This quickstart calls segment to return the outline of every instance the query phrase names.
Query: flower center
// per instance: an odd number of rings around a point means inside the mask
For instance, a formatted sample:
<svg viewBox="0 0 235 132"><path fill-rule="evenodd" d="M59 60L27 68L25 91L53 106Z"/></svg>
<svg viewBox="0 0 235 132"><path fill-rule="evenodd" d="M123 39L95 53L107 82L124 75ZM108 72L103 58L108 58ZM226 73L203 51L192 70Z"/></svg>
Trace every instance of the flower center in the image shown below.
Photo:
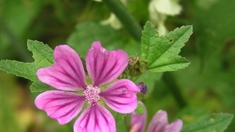
<svg viewBox="0 0 235 132"><path fill-rule="evenodd" d="M95 86L95 87L91 85L88 85L86 88L85 92L84 90L84 94L86 98L86 99L88 102L89 103L93 103L97 102L100 98L99 93L100 95L100 88L99 88Z"/></svg>

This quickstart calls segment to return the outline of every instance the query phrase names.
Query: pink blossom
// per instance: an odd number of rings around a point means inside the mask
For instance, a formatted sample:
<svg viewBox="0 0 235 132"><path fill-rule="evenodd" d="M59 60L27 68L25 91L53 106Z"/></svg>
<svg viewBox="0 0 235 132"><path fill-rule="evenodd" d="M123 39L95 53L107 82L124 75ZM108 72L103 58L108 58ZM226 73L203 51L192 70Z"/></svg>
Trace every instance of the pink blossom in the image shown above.
<svg viewBox="0 0 235 132"><path fill-rule="evenodd" d="M146 108L142 102L138 102L144 107L144 113L142 114L138 114L134 112L131 114L131 128L130 132L144 132L146 126L147 120L147 112Z"/></svg>
<svg viewBox="0 0 235 132"><path fill-rule="evenodd" d="M73 49L66 45L57 46L54 51L54 64L48 67L39 69L37 73L39 80L55 88L55 90L46 91L38 95L35 101L35 105L40 109L45 111L49 117L56 119L59 124L65 124L69 122L80 113L81 113L78 119L76 120L73 128L74 132L116 132L116 126L114 118L110 112L104 107L105 104L115 111L124 114L133 112L138 105L136 93L139 92L139 88L130 80L126 79L115 80L125 69L128 64L128 56L123 50L108 51L102 47L100 42L96 42L93 42L92 46L89 50L86 57L86 69L89 77L87 77L81 60L78 54Z"/></svg>
<svg viewBox="0 0 235 132"><path fill-rule="evenodd" d="M154 116L151 121L148 127L147 132L180 132L181 128L182 130L183 123L182 121L178 119L173 122L170 124L168 124L168 120L166 111L160 110L159 110ZM143 103L141 102L144 108L144 113L142 115L137 113L133 112L131 118L131 128L130 132L144 132L146 124L147 116L146 108L145 107Z"/></svg>

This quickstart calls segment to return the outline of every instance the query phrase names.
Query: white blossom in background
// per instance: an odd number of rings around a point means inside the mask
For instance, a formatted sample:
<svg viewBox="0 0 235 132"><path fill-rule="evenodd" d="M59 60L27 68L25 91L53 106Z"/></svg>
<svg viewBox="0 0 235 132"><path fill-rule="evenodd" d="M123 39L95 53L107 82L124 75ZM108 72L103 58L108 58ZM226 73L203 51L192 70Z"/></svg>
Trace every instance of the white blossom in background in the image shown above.
<svg viewBox="0 0 235 132"><path fill-rule="evenodd" d="M165 35L168 31L166 27L165 26L165 21L168 15L169 16L174 16L180 14L182 7L179 5L178 0L151 0L148 7L150 20L156 27L157 25L157 30L160 35Z"/></svg>
<svg viewBox="0 0 235 132"><path fill-rule="evenodd" d="M122 24L121 23L114 13L110 13L109 19L108 17L106 20L101 21L101 24L104 25L110 25L112 28L117 29L117 30L122 28ZM120 0L125 6L127 4L127 0ZM102 2L102 0L101 0L95 0L93 1Z"/></svg>
<svg viewBox="0 0 235 132"><path fill-rule="evenodd" d="M111 13L108 19L101 21L101 24L104 25L110 25L112 28L117 29L117 30L122 28L122 24L121 23L114 13Z"/></svg>

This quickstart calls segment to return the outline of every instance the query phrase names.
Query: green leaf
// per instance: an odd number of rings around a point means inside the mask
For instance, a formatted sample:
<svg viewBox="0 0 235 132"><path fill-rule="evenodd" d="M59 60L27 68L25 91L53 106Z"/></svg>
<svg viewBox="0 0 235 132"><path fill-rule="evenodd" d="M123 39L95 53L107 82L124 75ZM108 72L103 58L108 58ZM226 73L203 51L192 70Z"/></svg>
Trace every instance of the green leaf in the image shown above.
<svg viewBox="0 0 235 132"><path fill-rule="evenodd" d="M225 114L221 113L219 114L212 114L203 118L203 119L197 121L184 127L182 131L183 132L223 132L227 127L230 123L233 117L233 115L229 114Z"/></svg>
<svg viewBox="0 0 235 132"><path fill-rule="evenodd" d="M192 33L192 26L183 26L179 28L176 28L176 29L165 36L159 36L154 27L150 22L147 22L144 27L144 29L142 33L141 44L141 57L142 59L147 61L147 68L151 71L156 72L175 71L184 68L188 66L190 62L183 57L179 56L180 49L184 46L184 44L188 39Z"/></svg>
<svg viewBox="0 0 235 132"><path fill-rule="evenodd" d="M29 50L32 51L34 60L35 60L34 63L35 69L38 69L44 67L49 66L53 64L53 50L47 45L43 43L38 41L28 40L27 45ZM33 92L41 92L53 89L53 88L43 83L36 81L38 82L33 82L30 87L32 93ZM36 74L36 71L35 72Z"/></svg>
<svg viewBox="0 0 235 132"><path fill-rule="evenodd" d="M28 79L32 81L34 81L38 80L36 75L36 71L34 67L34 64L32 63L26 63L13 60L1 60L0 63L0 69L8 73L13 74L17 76L22 77Z"/></svg>
<svg viewBox="0 0 235 132"><path fill-rule="evenodd" d="M31 52L32 50L34 60L35 60L34 62L37 69L40 68L48 66L53 64L53 50L47 45L43 43L38 41L28 40L27 43L28 48Z"/></svg>
<svg viewBox="0 0 235 132"><path fill-rule="evenodd" d="M40 82L39 81L36 75L36 71L40 68L48 66L53 64L53 51L50 47L46 45L41 42L36 41L28 40L27 45L29 50L32 51L34 60L36 61L29 63L28 63L11 60L1 60L0 63L0 69L8 73L14 74L14 75L18 76L23 77L32 81L34 81L30 88L32 92L40 92L52 89L51 87L47 85Z"/></svg>
<svg viewBox="0 0 235 132"><path fill-rule="evenodd" d="M168 52L175 52L175 54L179 54L180 52L180 50L188 40L192 33L192 26L183 26L179 28L177 28L166 35L166 37L169 41L170 39L171 45L171 46L168 50Z"/></svg>
<svg viewBox="0 0 235 132"><path fill-rule="evenodd" d="M142 115L144 112L144 106L139 102L138 101L138 105L136 109L135 108L135 113L140 114Z"/></svg>
<svg viewBox="0 0 235 132"><path fill-rule="evenodd" d="M40 82L33 82L30 86L30 87L31 92L43 92L48 90L52 90L55 89L50 86Z"/></svg>

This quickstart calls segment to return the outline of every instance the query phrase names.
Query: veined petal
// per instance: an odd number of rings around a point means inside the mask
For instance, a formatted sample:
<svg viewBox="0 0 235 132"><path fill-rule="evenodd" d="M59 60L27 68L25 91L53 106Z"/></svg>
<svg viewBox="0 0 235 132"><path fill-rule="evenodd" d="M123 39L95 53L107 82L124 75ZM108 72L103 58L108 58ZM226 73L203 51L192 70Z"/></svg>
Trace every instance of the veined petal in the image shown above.
<svg viewBox="0 0 235 132"><path fill-rule="evenodd" d="M65 124L71 121L74 117L78 115L84 104L85 98L84 96L81 96L75 93L69 92L60 91L54 90L50 90L52 91L47 91L42 93L37 96L35 100L35 104L37 107L38 108L45 111L49 117L50 117L57 120L59 123L60 124Z"/></svg>
<svg viewBox="0 0 235 132"><path fill-rule="evenodd" d="M144 113L142 114L138 114L134 112L131 114L131 128L130 132L144 132L146 126L147 116L147 111L145 106L140 100L139 102L144 108Z"/></svg>
<svg viewBox="0 0 235 132"><path fill-rule="evenodd" d="M96 41L97 42L93 42L92 46L89 50L86 57L86 64L87 70L89 75L93 81L93 85L95 86L99 86L106 83L111 81L118 77L125 69L128 64L128 57L127 53L122 50L108 51L102 47L100 42Z"/></svg>
<svg viewBox="0 0 235 132"><path fill-rule="evenodd" d="M168 125L168 121L167 114L165 111L161 110L159 110L154 116L151 121L148 128L147 132L166 132L164 131L166 126Z"/></svg>
<svg viewBox="0 0 235 132"><path fill-rule="evenodd" d="M42 68L37 71L37 75L40 81L47 84L60 90L73 91L75 91L81 89L85 89L86 86L85 81L85 74L83 66L81 60L79 56L73 49L66 45L60 45L55 48L54 53L54 57L55 61L54 65L50 66L51 67Z"/></svg>
<svg viewBox="0 0 235 132"><path fill-rule="evenodd" d="M182 130L183 122L182 121L178 119L179 120L176 120L166 127L166 132L180 132L181 128Z"/></svg>
<svg viewBox="0 0 235 132"><path fill-rule="evenodd" d="M108 106L115 111L121 113L130 113L134 111L136 109L138 102L136 93L141 91L140 90L132 81L131 81L127 79L121 79L113 83L105 90L100 93L100 96L103 97L103 98Z"/></svg>
<svg viewBox="0 0 235 132"><path fill-rule="evenodd" d="M77 120L74 125L74 132L116 132L116 128L115 121L111 113L104 107L98 104L93 104L95 105L90 105L80 116Z"/></svg>

